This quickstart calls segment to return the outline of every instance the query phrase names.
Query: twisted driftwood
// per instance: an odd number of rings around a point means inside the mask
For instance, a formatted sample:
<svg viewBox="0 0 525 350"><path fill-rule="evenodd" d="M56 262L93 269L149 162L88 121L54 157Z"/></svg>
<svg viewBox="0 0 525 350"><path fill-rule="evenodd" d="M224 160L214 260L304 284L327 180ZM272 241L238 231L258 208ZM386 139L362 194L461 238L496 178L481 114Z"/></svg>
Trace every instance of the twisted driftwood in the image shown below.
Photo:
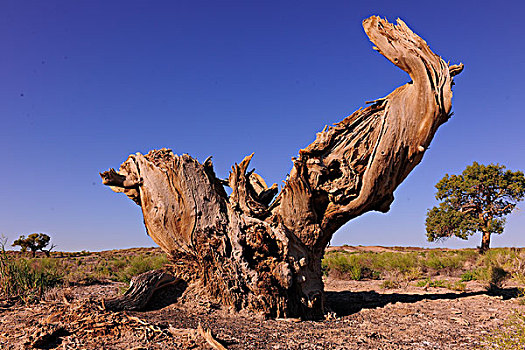
<svg viewBox="0 0 525 350"><path fill-rule="evenodd" d="M323 291L321 260L326 246L336 230L349 220L371 210L387 212L394 198L392 193L421 160L439 126L451 118L452 76L461 72L463 65L449 65L431 51L424 40L414 34L400 19L395 26L374 15L363 22L365 31L380 53L411 76L412 81L398 88L386 97L371 102L369 107L360 109L342 121L318 133L314 142L298 153L287 181L277 197L277 185L268 187L262 178L248 168L252 155L234 165L227 180L216 178L210 158L201 163L188 155L179 156L166 149L154 150L145 155L139 153L129 156L117 172L113 169L101 174L104 183L117 192L123 192L141 207L147 232L172 259L177 277L192 283L223 304L255 310L274 317L298 317L313 319L323 317ZM231 186L232 192L228 197L223 185Z"/></svg>

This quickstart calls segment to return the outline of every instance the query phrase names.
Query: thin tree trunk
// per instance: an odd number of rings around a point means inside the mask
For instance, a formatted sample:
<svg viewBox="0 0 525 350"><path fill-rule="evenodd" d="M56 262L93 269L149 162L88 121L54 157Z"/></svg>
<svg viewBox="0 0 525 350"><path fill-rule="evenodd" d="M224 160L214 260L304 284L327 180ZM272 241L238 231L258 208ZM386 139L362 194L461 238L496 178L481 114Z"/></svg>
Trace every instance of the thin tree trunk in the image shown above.
<svg viewBox="0 0 525 350"><path fill-rule="evenodd" d="M430 50L426 43L399 20L397 26L377 17L370 17L363 22L365 31L380 53L409 74L412 80L385 97L374 101L366 108L360 109L342 121L320 132L313 143L298 153L287 181L276 199L277 185L268 187L262 178L248 168L252 155L234 165L227 180L216 178L210 158L202 163L187 155L178 156L166 149L154 150L145 155L139 153L129 156L117 172L112 169L101 174L104 183L117 192L123 192L142 208L146 229L151 238L170 256L176 276L192 284L192 290L199 290L223 304L259 311L269 316L314 319L323 317L323 288L321 262L325 248L336 230L349 220L371 210L387 212L393 199L393 192L421 160L438 127L450 117L452 76L462 71L462 66L450 66ZM233 189L229 197L224 189L225 184Z"/></svg>
<svg viewBox="0 0 525 350"><path fill-rule="evenodd" d="M484 254L486 252L490 249L490 246L491 234L488 230L483 232L482 233L482 241L480 249L480 253Z"/></svg>

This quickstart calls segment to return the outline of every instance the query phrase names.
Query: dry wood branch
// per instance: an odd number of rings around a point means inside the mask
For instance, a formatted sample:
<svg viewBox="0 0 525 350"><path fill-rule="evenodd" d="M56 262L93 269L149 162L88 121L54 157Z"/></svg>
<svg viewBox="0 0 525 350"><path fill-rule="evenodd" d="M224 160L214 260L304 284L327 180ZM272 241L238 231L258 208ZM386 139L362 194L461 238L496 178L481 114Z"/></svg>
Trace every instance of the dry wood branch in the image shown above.
<svg viewBox="0 0 525 350"><path fill-rule="evenodd" d="M132 277L129 289L122 296L110 299L104 300L104 305L107 310L117 311L126 310L143 310L146 306L155 292L170 285L173 285L182 281L165 272L160 270L151 271Z"/></svg>

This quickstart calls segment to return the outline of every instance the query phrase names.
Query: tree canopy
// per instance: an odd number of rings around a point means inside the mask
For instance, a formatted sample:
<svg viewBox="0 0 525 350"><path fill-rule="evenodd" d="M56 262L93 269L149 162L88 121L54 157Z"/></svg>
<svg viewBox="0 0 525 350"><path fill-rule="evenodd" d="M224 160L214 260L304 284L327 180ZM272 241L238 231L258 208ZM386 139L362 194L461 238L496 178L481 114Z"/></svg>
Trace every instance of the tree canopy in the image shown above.
<svg viewBox="0 0 525 350"><path fill-rule="evenodd" d="M506 170L505 166L497 164L484 165L475 162L458 175L445 175L436 185L437 192L436 199L443 202L427 211L426 228L428 241L436 241L454 236L465 239L477 232L481 232L483 236L480 250L483 252L489 249L491 234L500 234L504 231L505 216L511 213L515 208L518 202L522 200L525 194L525 178L523 172Z"/></svg>
<svg viewBox="0 0 525 350"><path fill-rule="evenodd" d="M29 249L32 253L33 256L35 256L36 251L40 250L44 252L49 256L49 253L54 246L53 244L48 250L43 249L48 245L50 241L50 236L46 234L42 233L31 233L27 238L23 235L13 242L12 246L20 246L22 252L26 252Z"/></svg>

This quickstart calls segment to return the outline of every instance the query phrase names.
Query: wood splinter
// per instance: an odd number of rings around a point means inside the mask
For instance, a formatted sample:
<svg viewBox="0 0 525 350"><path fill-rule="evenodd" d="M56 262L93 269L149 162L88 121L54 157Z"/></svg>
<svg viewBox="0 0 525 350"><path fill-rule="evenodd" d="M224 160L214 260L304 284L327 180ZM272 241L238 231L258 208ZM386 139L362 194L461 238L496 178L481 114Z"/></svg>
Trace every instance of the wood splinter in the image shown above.
<svg viewBox="0 0 525 350"><path fill-rule="evenodd" d="M228 350L214 338L211 332L211 330L204 330L200 323L199 324L197 330L199 334L200 335L201 335L212 348L218 350Z"/></svg>

